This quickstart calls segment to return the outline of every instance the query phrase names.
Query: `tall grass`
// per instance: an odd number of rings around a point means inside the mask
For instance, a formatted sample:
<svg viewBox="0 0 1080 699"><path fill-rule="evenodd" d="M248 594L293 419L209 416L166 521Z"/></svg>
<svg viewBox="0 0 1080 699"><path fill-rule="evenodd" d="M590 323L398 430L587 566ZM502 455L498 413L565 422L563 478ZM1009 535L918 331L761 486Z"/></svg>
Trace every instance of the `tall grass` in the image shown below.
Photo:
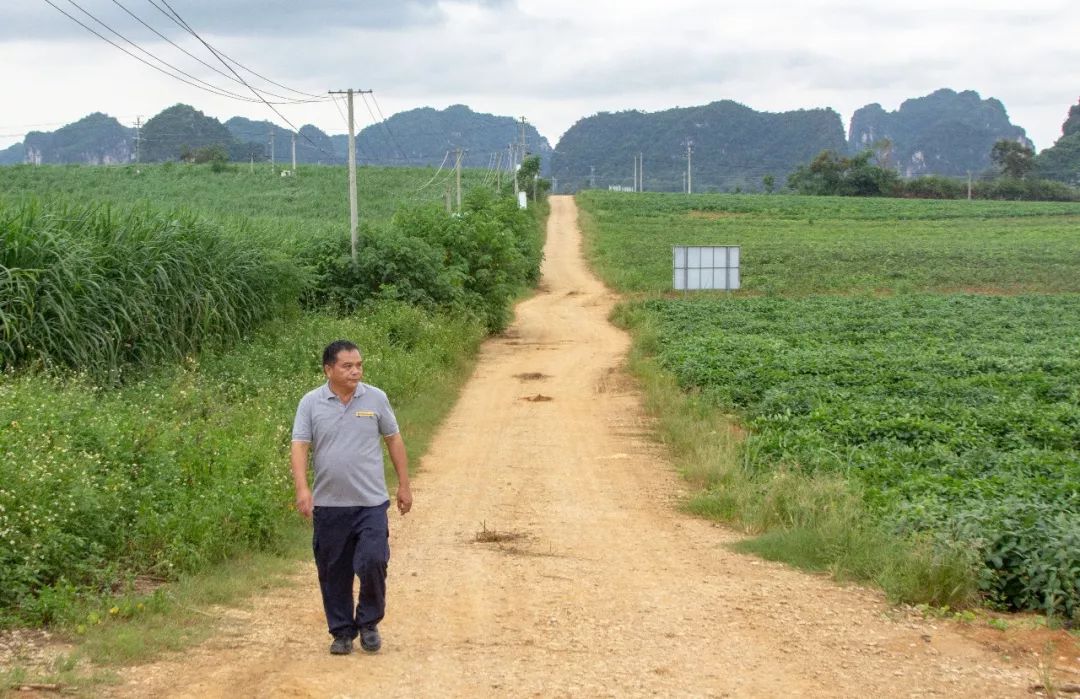
<svg viewBox="0 0 1080 699"><path fill-rule="evenodd" d="M105 206L33 201L13 205L0 203L0 366L62 366L117 381L126 367L143 367L188 356L207 346L228 346L295 303L303 280L303 272L270 250L245 244L241 231L230 231L186 212L162 214L145 208L124 211Z"/></svg>

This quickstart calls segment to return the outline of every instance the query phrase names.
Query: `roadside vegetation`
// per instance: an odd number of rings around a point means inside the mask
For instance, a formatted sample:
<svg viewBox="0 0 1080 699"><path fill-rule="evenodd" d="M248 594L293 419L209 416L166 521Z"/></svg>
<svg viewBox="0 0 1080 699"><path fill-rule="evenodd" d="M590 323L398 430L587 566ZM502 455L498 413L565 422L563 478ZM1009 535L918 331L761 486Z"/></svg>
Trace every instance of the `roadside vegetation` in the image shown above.
<svg viewBox="0 0 1080 699"><path fill-rule="evenodd" d="M0 171L0 429L0 454L11 467L0 472L0 626L48 625L82 634L130 608L112 603L118 594L132 600L182 576L194 575L242 554L281 551L297 531L288 468L288 435L297 399L323 380L318 354L327 342L346 336L365 350L366 379L387 391L396 407L412 453L418 454L450 405L482 337L505 327L512 301L539 278L543 205L521 212L513 201L484 190L476 174L460 215L443 210L443 192L423 189L434 170L361 169L362 211L371 214L362 229L359 264L351 263L344 170L337 168L302 168L298 177L280 178L192 165L131 168L6 168Z"/></svg>
<svg viewBox="0 0 1080 699"><path fill-rule="evenodd" d="M980 601L997 608L1034 610L1071 620L1080 612L1080 375L1080 307L1075 270L1080 269L1073 223L1080 211L1077 204L1019 204L745 196L663 197L592 192L579 196L589 255L608 282L625 291L644 292L618 309L617 317L636 332L635 366L644 379L664 434L699 491L688 506L756 534L742 548L843 577L874 580L896 600L957 608ZM705 293L691 297L661 292L670 287L670 249L673 244L741 244L745 290L734 294Z"/></svg>

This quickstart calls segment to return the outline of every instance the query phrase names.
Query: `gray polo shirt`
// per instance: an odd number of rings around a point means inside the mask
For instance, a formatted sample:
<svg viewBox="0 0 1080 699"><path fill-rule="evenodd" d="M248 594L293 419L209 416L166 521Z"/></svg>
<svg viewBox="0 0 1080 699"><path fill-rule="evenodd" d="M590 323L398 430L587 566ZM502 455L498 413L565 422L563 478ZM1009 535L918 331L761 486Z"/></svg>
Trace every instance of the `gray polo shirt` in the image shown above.
<svg viewBox="0 0 1080 699"><path fill-rule="evenodd" d="M362 383L358 385L350 402L346 405L331 391L328 383L307 393L299 403L292 431L292 441L311 442L314 473L313 501L315 506L376 506L388 501L382 452L381 437L399 433L398 424L385 393L378 388Z"/></svg>

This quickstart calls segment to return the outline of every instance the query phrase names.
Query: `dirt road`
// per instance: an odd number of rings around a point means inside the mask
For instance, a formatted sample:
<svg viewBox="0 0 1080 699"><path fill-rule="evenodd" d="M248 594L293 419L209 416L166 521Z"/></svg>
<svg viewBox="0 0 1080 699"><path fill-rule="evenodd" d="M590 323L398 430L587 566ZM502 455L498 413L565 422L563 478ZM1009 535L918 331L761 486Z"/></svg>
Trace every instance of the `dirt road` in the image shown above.
<svg viewBox="0 0 1080 699"><path fill-rule="evenodd" d="M605 320L615 299L584 267L573 199L553 197L541 293L520 305L511 332L486 344L476 371L429 452L414 483L416 507L405 519L392 514L392 557L382 653L331 657L312 565L302 568L293 586L258 601L252 611L234 612L230 630L182 655L127 672L119 696L225 697L662 696L1027 696L1026 686L1037 681L1033 663L1011 661L958 634L951 626L892 614L880 595L729 552L723 546L734 534L676 512L680 482L649 435L638 397L620 369L630 340Z"/></svg>

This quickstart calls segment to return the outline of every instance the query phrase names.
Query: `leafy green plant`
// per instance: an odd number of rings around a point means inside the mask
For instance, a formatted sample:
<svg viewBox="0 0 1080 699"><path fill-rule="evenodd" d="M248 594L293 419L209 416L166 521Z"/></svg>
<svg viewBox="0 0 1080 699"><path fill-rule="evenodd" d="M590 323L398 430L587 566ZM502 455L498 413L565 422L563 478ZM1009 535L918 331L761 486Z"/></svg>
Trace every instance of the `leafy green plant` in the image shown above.
<svg viewBox="0 0 1080 699"><path fill-rule="evenodd" d="M163 214L147 209L120 211L101 206L30 202L13 206L0 204L0 317L3 327L0 337L0 365L9 369L19 365L62 366L118 380L124 369L180 359L208 345L227 346L294 303L302 278L298 270L273 253L244 244L241 232L227 233L218 226L185 212Z"/></svg>

